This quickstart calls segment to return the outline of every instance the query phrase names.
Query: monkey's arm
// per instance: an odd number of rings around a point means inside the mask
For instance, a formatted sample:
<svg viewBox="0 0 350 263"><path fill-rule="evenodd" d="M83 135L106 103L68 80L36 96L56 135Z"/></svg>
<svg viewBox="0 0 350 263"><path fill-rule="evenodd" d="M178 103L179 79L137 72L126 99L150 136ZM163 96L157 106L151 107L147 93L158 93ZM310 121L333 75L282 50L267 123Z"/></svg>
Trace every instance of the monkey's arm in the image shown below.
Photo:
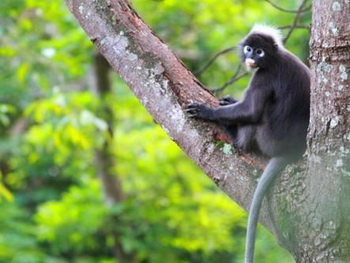
<svg viewBox="0 0 350 263"><path fill-rule="evenodd" d="M245 97L243 101L228 105L222 106L216 108L212 108L204 104L194 103L188 105L186 110L190 117L194 117L203 119L219 123L225 124L248 123L256 123L260 121L263 113L266 101L270 98L272 92L268 90L255 88L256 89L248 89Z"/></svg>

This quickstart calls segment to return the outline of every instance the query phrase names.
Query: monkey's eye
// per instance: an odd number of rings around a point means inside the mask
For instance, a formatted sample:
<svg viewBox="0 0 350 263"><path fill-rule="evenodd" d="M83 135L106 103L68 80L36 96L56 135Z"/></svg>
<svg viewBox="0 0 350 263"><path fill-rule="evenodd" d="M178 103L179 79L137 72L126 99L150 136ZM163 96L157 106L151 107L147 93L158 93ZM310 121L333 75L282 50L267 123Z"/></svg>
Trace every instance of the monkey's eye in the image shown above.
<svg viewBox="0 0 350 263"><path fill-rule="evenodd" d="M252 52L252 48L249 46L244 46L243 51L244 54L248 54L248 53Z"/></svg>
<svg viewBox="0 0 350 263"><path fill-rule="evenodd" d="M263 57L265 54L263 50L261 49L256 49L255 53L256 51L256 53L259 57Z"/></svg>

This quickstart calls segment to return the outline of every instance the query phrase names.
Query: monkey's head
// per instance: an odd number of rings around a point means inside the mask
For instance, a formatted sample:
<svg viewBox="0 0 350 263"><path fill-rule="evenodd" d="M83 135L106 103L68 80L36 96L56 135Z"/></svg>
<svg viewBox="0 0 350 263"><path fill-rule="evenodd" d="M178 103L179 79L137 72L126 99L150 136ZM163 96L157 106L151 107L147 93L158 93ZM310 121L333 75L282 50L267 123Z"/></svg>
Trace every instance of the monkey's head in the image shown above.
<svg viewBox="0 0 350 263"><path fill-rule="evenodd" d="M277 30L271 27L259 25L256 25L246 37L239 44L242 60L245 64L248 70L256 69L257 68L268 69L269 66L273 65L277 55L278 49L283 48L280 32Z"/></svg>

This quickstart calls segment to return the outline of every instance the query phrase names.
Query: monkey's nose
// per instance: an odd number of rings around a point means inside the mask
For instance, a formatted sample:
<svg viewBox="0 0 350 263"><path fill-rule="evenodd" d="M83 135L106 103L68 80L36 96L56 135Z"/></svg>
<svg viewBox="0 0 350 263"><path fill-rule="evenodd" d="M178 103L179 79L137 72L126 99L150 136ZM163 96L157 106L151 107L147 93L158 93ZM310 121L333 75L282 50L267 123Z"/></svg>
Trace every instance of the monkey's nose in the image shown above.
<svg viewBox="0 0 350 263"><path fill-rule="evenodd" d="M249 68L255 68L257 65L255 61L256 60L250 59L252 58L247 58L245 61L246 67Z"/></svg>

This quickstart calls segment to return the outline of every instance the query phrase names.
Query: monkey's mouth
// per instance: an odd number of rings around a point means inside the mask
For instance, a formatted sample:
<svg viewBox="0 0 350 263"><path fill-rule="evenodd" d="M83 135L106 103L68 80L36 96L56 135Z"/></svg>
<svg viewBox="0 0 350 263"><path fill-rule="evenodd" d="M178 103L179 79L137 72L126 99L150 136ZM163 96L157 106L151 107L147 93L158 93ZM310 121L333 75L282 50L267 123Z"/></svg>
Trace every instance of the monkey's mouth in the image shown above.
<svg viewBox="0 0 350 263"><path fill-rule="evenodd" d="M248 70L254 69L257 68L257 64L256 61L250 58L248 58L245 60L245 64Z"/></svg>

